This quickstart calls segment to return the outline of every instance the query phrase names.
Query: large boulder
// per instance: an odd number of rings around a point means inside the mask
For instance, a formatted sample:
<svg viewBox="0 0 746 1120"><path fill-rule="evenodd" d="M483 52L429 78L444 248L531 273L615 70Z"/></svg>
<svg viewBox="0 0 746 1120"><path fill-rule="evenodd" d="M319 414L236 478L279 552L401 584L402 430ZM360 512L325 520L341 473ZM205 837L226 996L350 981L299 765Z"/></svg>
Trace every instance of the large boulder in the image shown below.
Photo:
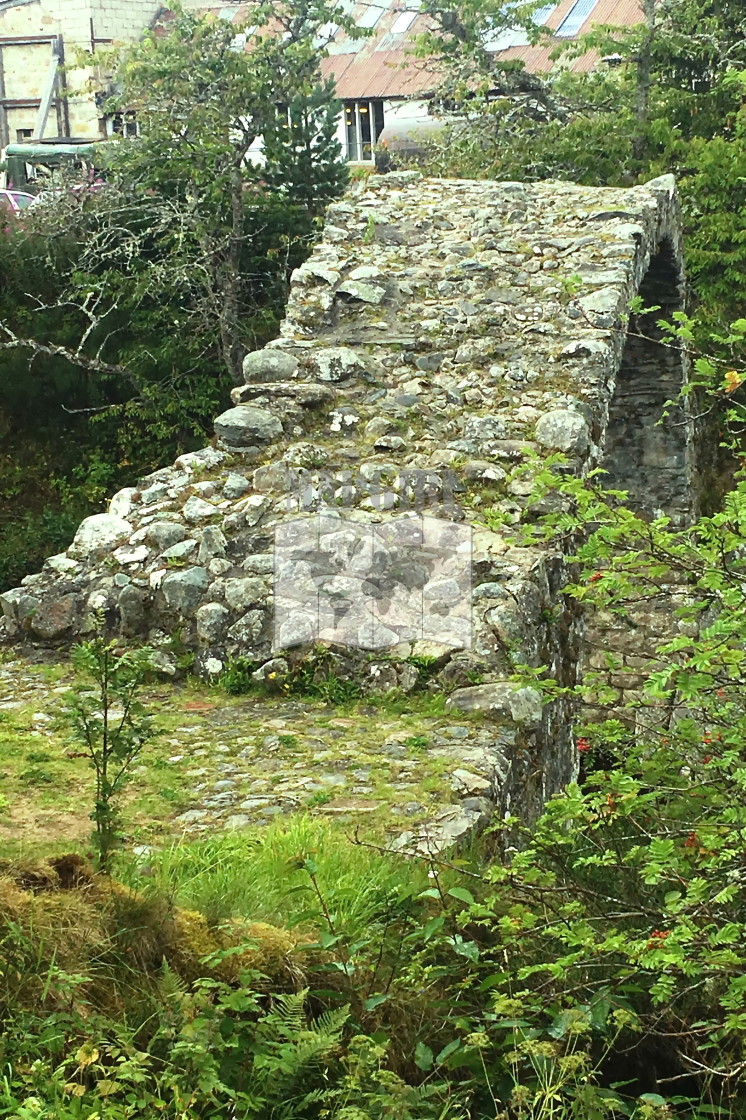
<svg viewBox="0 0 746 1120"><path fill-rule="evenodd" d="M283 430L280 420L268 410L244 404L234 407L221 414L215 421L215 433L222 443L231 447L249 447L259 443L266 443L281 436Z"/></svg>
<svg viewBox="0 0 746 1120"><path fill-rule="evenodd" d="M365 375L367 371L357 352L349 347L339 346L313 349L309 354L309 361L320 380L327 382L340 382L356 376Z"/></svg>
<svg viewBox="0 0 746 1120"><path fill-rule="evenodd" d="M148 525L145 531L145 538L160 551L184 540L187 535L185 527L177 522L169 521L157 521Z"/></svg>
<svg viewBox="0 0 746 1120"><path fill-rule="evenodd" d="M246 355L243 362L243 374L245 382L249 384L279 382L290 380L294 378L298 369L298 360L291 354L278 349L256 351Z"/></svg>
<svg viewBox="0 0 746 1120"><path fill-rule="evenodd" d="M209 576L207 570L202 567L197 566L165 575L161 584L161 591L167 607L171 610L186 617L191 617L195 612L209 584Z"/></svg>
<svg viewBox="0 0 746 1120"><path fill-rule="evenodd" d="M556 409L542 415L537 422L535 431L537 442L543 447L549 450L557 450L568 454L583 455L590 447L590 436L587 423L579 413L566 409Z"/></svg>
<svg viewBox="0 0 746 1120"><path fill-rule="evenodd" d="M75 594L67 594L58 598L39 601L29 617L31 630L39 637L49 640L53 640L62 637L72 631L78 619L78 603ZM22 610L18 613L22 620Z"/></svg>
<svg viewBox="0 0 746 1120"><path fill-rule="evenodd" d="M71 556L81 558L93 558L108 553L129 538L133 531L133 525L128 521L114 514L104 513L90 516L81 523L68 551Z"/></svg>
<svg viewBox="0 0 746 1120"><path fill-rule="evenodd" d="M541 722L543 713L543 704L541 694L533 687L519 687L507 682L495 682L458 689L449 698L446 706L470 713L482 713L500 719L506 719L527 728L537 728Z"/></svg>

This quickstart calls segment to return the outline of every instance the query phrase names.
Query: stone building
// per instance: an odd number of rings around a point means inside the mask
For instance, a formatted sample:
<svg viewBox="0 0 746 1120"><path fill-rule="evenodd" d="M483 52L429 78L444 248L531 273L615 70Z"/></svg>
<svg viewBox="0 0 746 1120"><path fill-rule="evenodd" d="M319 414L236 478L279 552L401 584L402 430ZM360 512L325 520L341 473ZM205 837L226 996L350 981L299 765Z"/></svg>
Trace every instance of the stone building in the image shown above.
<svg viewBox="0 0 746 1120"><path fill-rule="evenodd" d="M97 47L134 41L139 37L162 8L161 0L0 0L0 148L12 143L52 137L71 137L94 140L111 132L121 122L103 119L95 95L98 76L93 64ZM73 65L80 51L90 52L92 65L80 68Z"/></svg>
<svg viewBox="0 0 746 1120"><path fill-rule="evenodd" d="M95 69L96 47L135 41L168 5L156 0L0 0L0 147L41 137L71 137L90 140L137 127L135 120L105 119L98 108L96 90L105 88L107 77ZM322 62L323 75L333 78L343 107L337 134L345 156L353 162L372 162L375 146L384 133L421 130L432 123L427 104L438 79L434 69L411 55L413 40L427 28L426 17L420 12L421 0L343 0L353 22L372 33L368 37L356 40L334 25L325 26L319 45L329 52ZM640 0L561 0L543 7L535 18L552 33L552 38L538 46L530 46L523 31L506 31L487 44L487 48L522 63L528 72L543 73L552 67L551 51L556 43L582 35L598 23L632 26L640 20ZM238 0L219 4L211 0L186 0L187 7L242 24L250 19L252 5ZM597 64L597 56L588 54L562 64L578 71ZM91 66L80 68L72 65L81 50L90 54Z"/></svg>

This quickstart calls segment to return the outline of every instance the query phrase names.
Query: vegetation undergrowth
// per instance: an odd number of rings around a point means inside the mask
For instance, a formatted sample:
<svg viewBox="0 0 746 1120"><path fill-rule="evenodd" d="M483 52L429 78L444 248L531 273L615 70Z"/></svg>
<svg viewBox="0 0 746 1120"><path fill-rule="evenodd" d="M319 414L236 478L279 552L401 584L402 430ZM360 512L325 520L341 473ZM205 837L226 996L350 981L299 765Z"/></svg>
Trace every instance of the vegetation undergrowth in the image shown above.
<svg viewBox="0 0 746 1120"><path fill-rule="evenodd" d="M550 1116L701 1120L743 1116L746 1051L746 912L742 856L746 834L744 690L746 483L741 479L720 512L680 531L663 518L646 522L623 505L624 496L555 472L550 465L534 474L536 501L553 492L552 512L525 529L531 538L576 546L575 578L566 593L601 611L613 630L628 632L640 604L665 606L678 628L651 653L642 698L607 724L589 726L578 739L581 779L551 799L538 821L502 820L488 843L504 858L417 858L340 836L314 820L275 824L262 833L175 845L128 863L118 856L113 879L95 875L74 859L4 869L0 892L2 931L3 1108L10 1117L179 1117L411 1118L536 1120ZM558 687L535 669L529 678L552 698Z"/></svg>

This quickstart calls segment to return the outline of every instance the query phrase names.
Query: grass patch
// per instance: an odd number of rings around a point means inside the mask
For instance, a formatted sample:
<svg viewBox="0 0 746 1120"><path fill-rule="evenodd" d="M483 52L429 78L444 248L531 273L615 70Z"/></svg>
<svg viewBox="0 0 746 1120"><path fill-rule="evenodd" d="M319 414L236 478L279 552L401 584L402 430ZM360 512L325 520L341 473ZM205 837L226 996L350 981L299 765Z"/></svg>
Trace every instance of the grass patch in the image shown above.
<svg viewBox="0 0 746 1120"><path fill-rule="evenodd" d="M353 844L345 834L326 821L300 814L251 833L226 834L189 842L177 842L148 857L149 875L145 881L136 862L122 863L117 875L131 886L152 891L173 901L177 905L203 912L211 924L240 916L293 928L312 930L318 926L321 915L303 863L311 859L317 867L317 880L328 907L340 928L350 937L363 932L376 917L426 889L428 885L426 867Z"/></svg>
<svg viewBox="0 0 746 1120"><path fill-rule="evenodd" d="M176 684L159 682L143 689L143 704L154 713L159 735L149 745L122 796L125 844L168 845L186 829L191 838L203 827L208 835L220 833L231 815L249 815L245 827L266 826L273 806L281 809L285 821L297 813L320 817L329 811L333 829L360 830L361 836L382 841L418 824L452 797L449 773L457 764L462 744L441 733L452 722L465 723L467 718L445 709L445 696L421 687L413 693L357 697L333 706L320 696L261 694L227 696L223 689L189 678ZM33 666L18 663L4 678L6 692L17 692L21 706L0 713L0 764L6 808L0 810L0 850L4 855L54 855L66 850L88 852L94 776L85 759L76 758L53 719L70 670L65 665ZM233 782L229 795L215 803L216 785L226 777ZM181 823L181 814L206 806L208 815ZM347 782L323 789L331 774L342 774ZM402 813L402 805L421 804L422 811Z"/></svg>

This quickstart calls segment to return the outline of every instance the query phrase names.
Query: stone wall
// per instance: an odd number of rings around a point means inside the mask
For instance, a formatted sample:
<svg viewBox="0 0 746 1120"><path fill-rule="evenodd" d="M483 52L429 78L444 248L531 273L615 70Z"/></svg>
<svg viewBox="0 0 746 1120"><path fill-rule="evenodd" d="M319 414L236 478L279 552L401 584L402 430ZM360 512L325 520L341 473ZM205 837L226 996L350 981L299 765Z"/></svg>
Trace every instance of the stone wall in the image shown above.
<svg viewBox="0 0 746 1120"><path fill-rule="evenodd" d="M563 701L542 705L538 692L510 683L516 665L547 666L565 684L575 683L583 622L562 595L564 558L510 543L511 526L526 516L531 480L513 471L535 453L562 451L577 473L605 462L625 480L660 481L659 501L686 507L686 424L669 445L660 445L652 421L661 394L670 396L684 373L675 354L625 337L626 309L636 292L674 302L680 275L680 229L675 184L669 176L630 190L584 188L564 183L532 184L426 180L415 172L375 177L329 209L323 239L295 275L280 338L245 360L245 384L233 391L234 406L216 420L215 445L180 459L112 498L109 512L86 519L68 550L1 597L3 640L66 643L99 627L158 646L164 671L175 671L174 645L194 651L198 672L212 677L239 654L255 662L257 679L278 679L319 640L329 645L341 675L354 674L366 687L412 689L425 662L453 708L481 712L494 730L494 803L505 808L516 797L529 814L576 772L571 713ZM276 571L275 540L291 541L291 567ZM461 606L470 586L471 633L465 636Z"/></svg>
<svg viewBox="0 0 746 1120"><path fill-rule="evenodd" d="M611 408L602 465L607 473L604 482L609 488L627 491L629 507L649 518L665 514L675 527L689 524L697 511L700 470L696 453L702 441L683 405L675 402L687 373L688 357L658 326L659 319L671 322L673 314L684 307L683 278L675 247L664 239L653 258L639 290L643 312L631 316ZM583 633L581 668L593 676L596 702L583 710L583 719L593 722L614 716L639 728L661 714L647 707L641 690L647 675L657 667L656 650L661 643L678 635L689 625L678 620L675 610L682 604L685 587L665 583L654 593L651 589L622 616L598 611L587 620Z"/></svg>

